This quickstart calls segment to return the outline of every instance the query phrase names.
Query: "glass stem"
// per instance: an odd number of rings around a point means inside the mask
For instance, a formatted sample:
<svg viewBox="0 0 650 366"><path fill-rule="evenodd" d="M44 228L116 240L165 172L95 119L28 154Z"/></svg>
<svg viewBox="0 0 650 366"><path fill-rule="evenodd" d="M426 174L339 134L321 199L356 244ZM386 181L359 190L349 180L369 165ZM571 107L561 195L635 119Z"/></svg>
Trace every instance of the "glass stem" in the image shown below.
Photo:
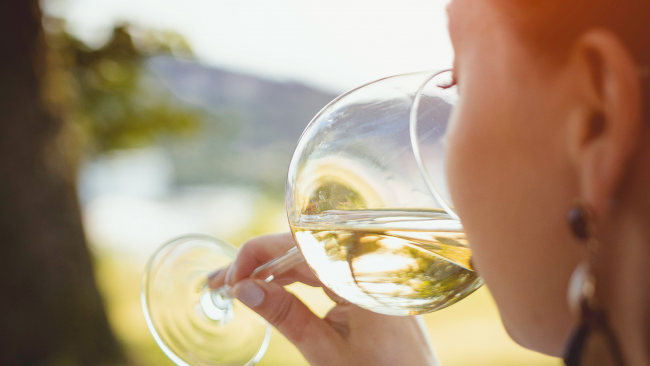
<svg viewBox="0 0 650 366"><path fill-rule="evenodd" d="M262 265L254 270L248 278L264 280L267 284L275 278L293 268L299 264L305 261L303 256L297 247L293 247L284 254ZM233 300L232 287L227 284L219 288L211 291L217 294L224 300Z"/></svg>

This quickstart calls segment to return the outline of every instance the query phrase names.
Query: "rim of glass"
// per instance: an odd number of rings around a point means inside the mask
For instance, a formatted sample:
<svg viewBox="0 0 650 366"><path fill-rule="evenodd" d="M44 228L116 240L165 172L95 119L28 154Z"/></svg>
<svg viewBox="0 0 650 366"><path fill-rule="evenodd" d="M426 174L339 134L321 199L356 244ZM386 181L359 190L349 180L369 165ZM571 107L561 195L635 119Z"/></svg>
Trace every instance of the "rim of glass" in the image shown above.
<svg viewBox="0 0 650 366"><path fill-rule="evenodd" d="M452 219L460 221L460 219L453 209L444 200L429 177L428 171L424 165L418 141L417 126L417 115L419 108L422 91L431 80L442 73L454 71L449 67L448 69L410 72L380 78L351 89L341 94L327 104L312 118L303 131L298 139L298 147L305 134L322 115L328 108L336 103L341 99L358 90L387 79L403 76L429 73L419 87L415 94L411 107L409 121L409 129L411 144L415 159L425 183L436 200L446 213L450 215ZM285 187L285 207L287 204L286 196L289 190L292 167L297 150L297 148L292 152ZM290 222L288 206L286 207L287 218Z"/></svg>
<svg viewBox="0 0 650 366"><path fill-rule="evenodd" d="M454 219L460 221L460 219L453 209L445 201L429 177L429 172L424 164L420 147L417 129L418 121L418 112L423 89L432 79L441 74L452 71L452 68L439 71L433 71L422 83L417 91L413 101L410 113L409 129L412 149L418 166L426 184L435 198L445 211Z"/></svg>
<svg viewBox="0 0 650 366"><path fill-rule="evenodd" d="M145 268L142 280L141 293L141 302L145 319L147 326L155 341L164 354L174 362L177 366L193 366L184 361L169 348L159 335L152 321L149 306L147 286L151 268L160 253L173 243L184 239L184 241L175 245L179 245L190 240L203 240L211 242L215 245L222 244L227 244L227 248L235 251L239 250L233 245L227 241L218 237L206 234L198 233L193 233L179 236L167 241L163 244L151 255ZM252 366L259 362L266 352L269 345L272 326L267 322L266 332L261 345L254 357L242 366Z"/></svg>

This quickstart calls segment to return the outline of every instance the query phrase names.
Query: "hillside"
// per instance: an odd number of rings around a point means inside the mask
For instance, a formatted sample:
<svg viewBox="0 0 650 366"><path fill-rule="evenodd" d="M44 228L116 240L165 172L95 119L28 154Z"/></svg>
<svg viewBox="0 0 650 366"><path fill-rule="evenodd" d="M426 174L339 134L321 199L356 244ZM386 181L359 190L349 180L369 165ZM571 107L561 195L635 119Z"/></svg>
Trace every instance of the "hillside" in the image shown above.
<svg viewBox="0 0 650 366"><path fill-rule="evenodd" d="M303 130L316 113L337 96L298 83L273 81L208 67L197 63L166 57L155 57L148 61L149 67L180 99L203 107L217 117L217 121L207 121L199 133L188 139L169 141L162 143L172 156L177 185L230 184L259 185L279 191L283 186L291 154Z"/></svg>

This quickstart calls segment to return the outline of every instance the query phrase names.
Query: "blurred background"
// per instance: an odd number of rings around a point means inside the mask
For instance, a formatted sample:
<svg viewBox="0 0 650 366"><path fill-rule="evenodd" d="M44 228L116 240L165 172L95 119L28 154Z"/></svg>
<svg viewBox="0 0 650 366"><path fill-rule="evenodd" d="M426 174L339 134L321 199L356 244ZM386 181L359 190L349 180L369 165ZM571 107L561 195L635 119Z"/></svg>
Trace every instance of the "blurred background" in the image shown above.
<svg viewBox="0 0 650 366"><path fill-rule="evenodd" d="M88 338L82 325L74 329L76 339L85 338L116 345L103 351L115 360L105 364L172 365L148 333L140 303L141 274L149 256L160 244L178 235L195 232L217 235L238 245L251 236L288 230L284 208L284 184L290 157L297 140L312 117L339 93L382 77L410 72L451 67L453 55L446 28L445 1L404 0L396 1L332 0L326 2L287 0L42 0L41 13L29 13L42 23L42 33L33 40L41 48L38 79L46 106L43 113L56 121L51 143L40 141L38 157L45 159L45 167L64 166L59 173L75 192L80 209L70 208L72 219L83 223L78 239L77 249L30 247L28 254L89 250L89 254L63 260L72 272L91 278L71 300L97 290L102 302L83 307L101 323L105 312L108 322L102 335ZM490 293L485 287L456 306L424 316L436 350L445 366L478 365L559 365L560 361L522 349L510 340L503 329ZM307 365L297 350L276 331L261 365ZM333 304L320 290L294 284L289 287L322 317ZM31 363L29 354L14 364L47 364L58 365L101 364L97 361L75 362L74 347L58 346L56 362ZM41 290L53 299L61 294L38 282ZM36 280L27 280L15 296L23 296ZM27 266L39 266L26 260L13 267L18 274ZM66 328L66 319L52 326ZM4 213L12 201L2 201ZM93 265L85 273L83 260ZM2 174L12 174L4 164Z"/></svg>

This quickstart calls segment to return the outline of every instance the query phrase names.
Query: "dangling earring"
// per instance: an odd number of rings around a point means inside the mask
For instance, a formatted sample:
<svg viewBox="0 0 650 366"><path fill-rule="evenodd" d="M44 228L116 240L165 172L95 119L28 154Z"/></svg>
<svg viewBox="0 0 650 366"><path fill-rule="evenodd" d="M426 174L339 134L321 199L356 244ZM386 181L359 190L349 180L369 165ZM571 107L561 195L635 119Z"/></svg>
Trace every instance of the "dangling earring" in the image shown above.
<svg viewBox="0 0 650 366"><path fill-rule="evenodd" d="M580 323L569 339L564 356L565 365L570 366L623 366L622 356L614 335L608 325L606 314L601 310L596 297L596 281L593 273L599 248L599 243L594 237L594 231L592 217L588 209L582 203L578 203L569 211L568 221L572 234L578 239L585 243L589 253L588 259L578 265L570 280L568 295L568 302L572 312L580 317Z"/></svg>

